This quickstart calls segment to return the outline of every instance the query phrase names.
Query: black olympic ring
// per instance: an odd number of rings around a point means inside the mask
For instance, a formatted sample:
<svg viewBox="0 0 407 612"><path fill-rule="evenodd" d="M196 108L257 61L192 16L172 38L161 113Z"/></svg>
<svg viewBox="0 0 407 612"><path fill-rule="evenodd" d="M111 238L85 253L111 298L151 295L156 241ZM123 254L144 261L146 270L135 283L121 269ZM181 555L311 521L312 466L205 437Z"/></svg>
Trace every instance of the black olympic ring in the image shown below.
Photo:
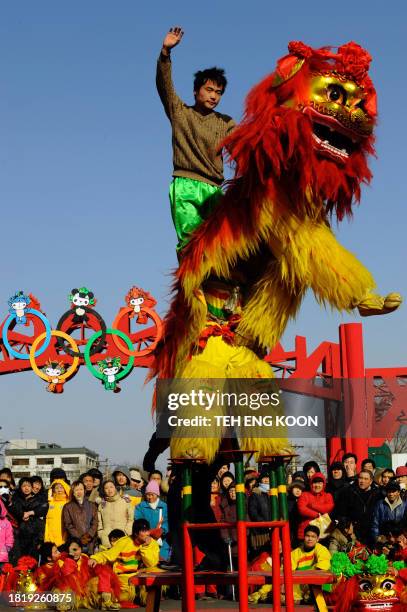
<svg viewBox="0 0 407 612"><path fill-rule="evenodd" d="M103 350L105 343L107 326L99 313L92 308L85 306L81 306L79 307L87 313L92 314L98 321L102 334L99 341L92 346L90 353L91 356L98 353ZM79 316L75 313L75 309L70 309L63 314L58 322L56 329L62 332L62 324L70 317L72 316L73 324L88 320L88 317L84 316L83 317ZM64 350L64 352L73 357L83 357L83 352L76 352L64 343L63 338L57 338L56 345L60 348Z"/></svg>

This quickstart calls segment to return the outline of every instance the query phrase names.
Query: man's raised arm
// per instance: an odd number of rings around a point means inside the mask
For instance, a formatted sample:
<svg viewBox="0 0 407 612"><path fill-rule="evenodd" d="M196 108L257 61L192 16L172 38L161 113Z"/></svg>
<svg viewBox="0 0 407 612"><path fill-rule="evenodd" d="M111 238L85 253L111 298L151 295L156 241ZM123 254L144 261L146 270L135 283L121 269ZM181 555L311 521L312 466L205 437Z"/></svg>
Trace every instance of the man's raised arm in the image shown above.
<svg viewBox="0 0 407 612"><path fill-rule="evenodd" d="M170 29L164 39L160 55L157 63L156 84L158 92L166 113L170 120L175 107L182 103L175 91L172 80L171 69L171 61L170 57L171 49L178 45L182 38L184 33L179 26Z"/></svg>

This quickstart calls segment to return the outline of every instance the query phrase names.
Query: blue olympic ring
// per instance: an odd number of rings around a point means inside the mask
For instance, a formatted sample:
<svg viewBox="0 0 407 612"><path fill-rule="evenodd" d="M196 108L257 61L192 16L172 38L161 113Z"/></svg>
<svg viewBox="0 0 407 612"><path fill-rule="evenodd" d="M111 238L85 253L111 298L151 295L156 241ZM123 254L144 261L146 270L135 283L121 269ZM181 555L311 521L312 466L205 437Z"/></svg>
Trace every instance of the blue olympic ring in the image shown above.
<svg viewBox="0 0 407 612"><path fill-rule="evenodd" d="M51 326L47 318L39 311L35 309L30 309L28 308L24 310L26 314L31 314L38 317L44 324L46 333L46 337L43 345L35 354L35 358L41 355L48 347L50 343L51 339ZM7 335L10 325L18 316L15 314L10 314L5 323L3 328L2 337L4 345L9 353L11 355L18 359L29 360L30 356L29 354L26 355L19 353L12 348L8 340Z"/></svg>

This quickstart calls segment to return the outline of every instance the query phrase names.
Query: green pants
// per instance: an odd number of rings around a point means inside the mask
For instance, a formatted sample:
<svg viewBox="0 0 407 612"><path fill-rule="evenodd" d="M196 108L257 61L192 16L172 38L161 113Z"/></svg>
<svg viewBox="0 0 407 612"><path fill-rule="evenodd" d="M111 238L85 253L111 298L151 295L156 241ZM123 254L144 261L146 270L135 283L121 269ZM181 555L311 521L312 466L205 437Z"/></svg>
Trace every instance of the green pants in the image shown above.
<svg viewBox="0 0 407 612"><path fill-rule="evenodd" d="M211 213L217 205L223 193L219 187L211 185L202 181L181 177L175 177L170 186L169 194L171 205L171 213L178 239L177 251L181 251L190 239L191 235L199 226Z"/></svg>

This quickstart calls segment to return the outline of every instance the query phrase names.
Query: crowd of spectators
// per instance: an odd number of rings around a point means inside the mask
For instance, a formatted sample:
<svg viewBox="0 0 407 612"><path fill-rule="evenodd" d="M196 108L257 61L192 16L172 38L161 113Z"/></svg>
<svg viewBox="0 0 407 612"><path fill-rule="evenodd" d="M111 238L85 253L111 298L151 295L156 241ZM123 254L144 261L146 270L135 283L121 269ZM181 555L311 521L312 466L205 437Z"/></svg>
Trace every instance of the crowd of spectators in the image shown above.
<svg viewBox="0 0 407 612"><path fill-rule="evenodd" d="M12 472L6 468L0 471L0 568L6 561L15 565L22 556L28 555L43 563L50 561L41 557L45 543L61 552L73 545L79 546L82 555L109 560L113 554L108 551L133 535L134 522L148 526L149 533L159 547L160 564L165 569L179 566L182 555L180 544L180 480L169 470L165 478L158 469L146 475L139 467L118 466L108 479L97 469L92 469L70 484L63 469L52 470L50 487L46 489L40 477L21 478L16 485ZM315 539L314 546L318 543L318 555L326 561L335 552L350 552L357 548L386 555L390 560L407 558L407 467L377 469L373 461L366 458L361 463L361 470L357 469L358 459L353 453L348 453L328 467L326 476L315 461L306 461L302 470L287 474L288 505L292 548L298 559L307 552L307 543ZM209 487L206 520L221 522L236 521L236 492L235 477L229 463L217 467ZM195 543L194 553L198 569L236 568L237 546L236 529L230 528ZM259 465L246 468L245 484L247 519L254 522L271 520L268 467ZM266 528L250 529L248 545L250 563L270 549L270 531ZM208 587L208 595L217 596L216 588ZM205 588L196 594L205 597Z"/></svg>

